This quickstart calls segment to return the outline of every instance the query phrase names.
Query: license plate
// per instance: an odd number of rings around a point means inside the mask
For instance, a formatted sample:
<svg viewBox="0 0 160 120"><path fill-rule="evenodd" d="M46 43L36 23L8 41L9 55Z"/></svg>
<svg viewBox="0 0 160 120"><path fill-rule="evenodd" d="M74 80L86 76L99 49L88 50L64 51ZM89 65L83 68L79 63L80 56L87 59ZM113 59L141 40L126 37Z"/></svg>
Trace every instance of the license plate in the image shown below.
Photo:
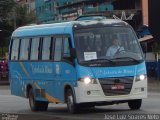
<svg viewBox="0 0 160 120"><path fill-rule="evenodd" d="M125 89L124 85L122 84L114 84L116 85L112 85L111 88L113 90L121 90Z"/></svg>

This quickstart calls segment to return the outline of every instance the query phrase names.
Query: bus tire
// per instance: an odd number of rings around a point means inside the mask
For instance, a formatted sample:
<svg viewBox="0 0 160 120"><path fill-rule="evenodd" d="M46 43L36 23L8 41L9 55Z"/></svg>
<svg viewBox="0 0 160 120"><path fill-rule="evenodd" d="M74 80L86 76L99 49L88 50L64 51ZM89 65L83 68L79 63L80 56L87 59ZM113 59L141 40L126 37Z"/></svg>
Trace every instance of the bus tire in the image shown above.
<svg viewBox="0 0 160 120"><path fill-rule="evenodd" d="M67 104L68 112L73 113L71 114L77 113L78 109L78 104L75 103L74 94L73 96L73 91L70 89L68 89L67 92L66 100L67 98Z"/></svg>
<svg viewBox="0 0 160 120"><path fill-rule="evenodd" d="M142 103L142 99L136 99L138 100L134 100L128 101L128 105L131 110L136 110L140 109Z"/></svg>
<svg viewBox="0 0 160 120"><path fill-rule="evenodd" d="M48 107L48 102L38 101L35 100L35 96L34 95L32 87L29 91L29 104L32 111L46 111Z"/></svg>

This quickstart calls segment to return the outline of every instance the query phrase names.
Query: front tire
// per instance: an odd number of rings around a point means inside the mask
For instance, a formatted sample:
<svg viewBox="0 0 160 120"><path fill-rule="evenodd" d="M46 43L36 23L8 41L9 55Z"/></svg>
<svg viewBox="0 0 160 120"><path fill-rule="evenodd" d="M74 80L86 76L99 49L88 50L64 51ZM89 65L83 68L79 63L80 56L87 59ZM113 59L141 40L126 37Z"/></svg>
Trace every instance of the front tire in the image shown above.
<svg viewBox="0 0 160 120"><path fill-rule="evenodd" d="M68 89L67 92L66 101L67 99L67 107L69 112L73 114L77 112L78 110L78 104L75 103L74 94L73 96L73 91L70 89Z"/></svg>
<svg viewBox="0 0 160 120"><path fill-rule="evenodd" d="M32 87L29 91L29 104L32 111L46 111L48 107L48 102L38 101L35 100L35 96L34 95Z"/></svg>
<svg viewBox="0 0 160 120"><path fill-rule="evenodd" d="M136 99L138 100L134 100L128 101L128 105L131 110L136 110L140 109L142 103L142 99Z"/></svg>

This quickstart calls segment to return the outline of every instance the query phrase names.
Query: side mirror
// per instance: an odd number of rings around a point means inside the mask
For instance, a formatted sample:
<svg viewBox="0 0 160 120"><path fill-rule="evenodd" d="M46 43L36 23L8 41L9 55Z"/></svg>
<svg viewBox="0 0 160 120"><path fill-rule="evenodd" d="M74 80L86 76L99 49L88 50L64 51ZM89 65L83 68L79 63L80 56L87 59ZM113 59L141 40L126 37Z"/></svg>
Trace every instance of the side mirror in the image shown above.
<svg viewBox="0 0 160 120"><path fill-rule="evenodd" d="M71 48L70 51L71 56L73 59L76 58L76 52L75 48Z"/></svg>

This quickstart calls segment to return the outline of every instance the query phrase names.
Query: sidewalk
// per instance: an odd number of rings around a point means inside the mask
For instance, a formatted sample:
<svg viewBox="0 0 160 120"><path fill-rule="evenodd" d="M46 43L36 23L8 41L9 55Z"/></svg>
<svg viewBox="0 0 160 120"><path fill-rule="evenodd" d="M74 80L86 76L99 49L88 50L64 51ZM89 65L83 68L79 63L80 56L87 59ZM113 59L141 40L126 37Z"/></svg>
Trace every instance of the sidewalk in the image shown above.
<svg viewBox="0 0 160 120"><path fill-rule="evenodd" d="M8 78L1 78L0 81L0 86L3 85L9 85L9 81Z"/></svg>
<svg viewBox="0 0 160 120"><path fill-rule="evenodd" d="M156 92L160 92L160 80L156 80L152 78L148 78L148 91Z"/></svg>
<svg viewBox="0 0 160 120"><path fill-rule="evenodd" d="M8 85L1 85L0 88L0 95L11 95L10 86Z"/></svg>

